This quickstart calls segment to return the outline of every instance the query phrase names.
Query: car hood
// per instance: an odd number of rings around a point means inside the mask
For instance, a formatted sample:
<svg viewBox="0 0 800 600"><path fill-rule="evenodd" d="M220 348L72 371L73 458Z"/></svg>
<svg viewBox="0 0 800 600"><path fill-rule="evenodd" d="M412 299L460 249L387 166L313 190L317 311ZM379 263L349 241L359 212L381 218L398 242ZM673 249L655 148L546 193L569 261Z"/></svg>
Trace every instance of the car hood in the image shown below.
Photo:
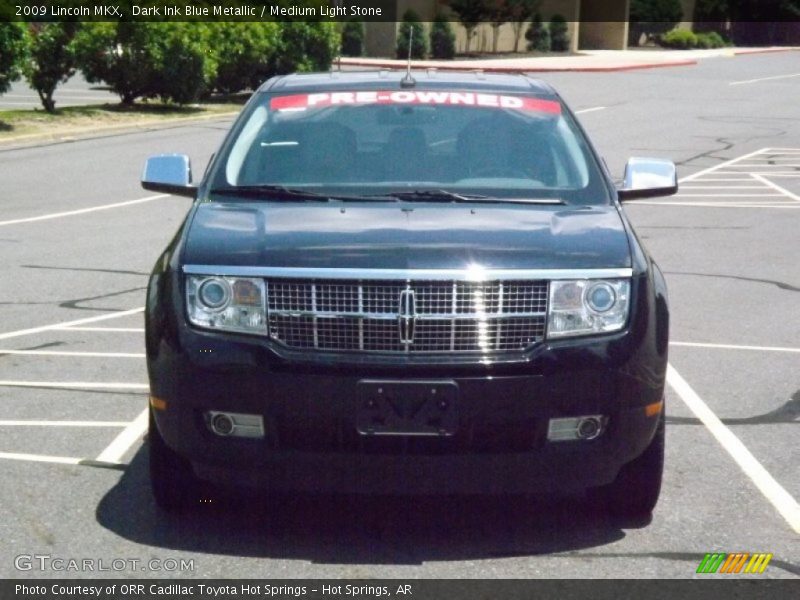
<svg viewBox="0 0 800 600"><path fill-rule="evenodd" d="M620 215L614 206L582 207L506 204L365 203L320 203L312 202L248 202L204 203L198 207L190 225L184 250L183 263L193 265L303 268L462 269L471 265L501 269L578 268L625 268L631 265L628 238Z"/></svg>

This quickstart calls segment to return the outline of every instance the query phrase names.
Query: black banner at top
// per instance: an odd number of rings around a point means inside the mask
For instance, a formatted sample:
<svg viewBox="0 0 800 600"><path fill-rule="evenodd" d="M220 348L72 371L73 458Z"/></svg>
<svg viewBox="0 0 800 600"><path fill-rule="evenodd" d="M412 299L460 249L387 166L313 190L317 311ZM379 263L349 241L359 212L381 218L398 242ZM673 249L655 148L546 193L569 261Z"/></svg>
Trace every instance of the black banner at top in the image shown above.
<svg viewBox="0 0 800 600"><path fill-rule="evenodd" d="M283 21L295 20L308 21L345 21L354 19L366 22L375 21L397 21L397 0L151 0L0 0L3 8L0 12L0 19L27 21L111 21L189 22L194 21L211 22L215 21L238 22Z"/></svg>
<svg viewBox="0 0 800 600"><path fill-rule="evenodd" d="M333 21L394 22L403 17L399 8L405 10L407 3L400 0L0 0L0 21L160 21L164 22L217 21L249 22L298 20L305 21ZM800 25L800 0L728 0L711 4L697 4L692 14L675 14L650 2L641 4L649 8L644 11L635 1L627 0L553 0L546 5L548 13L543 15L545 20L557 14L567 21L596 22L638 21L643 22L690 21L719 24L744 22ZM430 0L413 5L422 21L430 21L438 14L452 21L495 22L515 21L514 12L496 16L492 11L504 6L491 0L476 1L468 12L459 13L451 9L449 0ZM665 5L678 6L671 0L663 0ZM524 21L532 17L526 13Z"/></svg>

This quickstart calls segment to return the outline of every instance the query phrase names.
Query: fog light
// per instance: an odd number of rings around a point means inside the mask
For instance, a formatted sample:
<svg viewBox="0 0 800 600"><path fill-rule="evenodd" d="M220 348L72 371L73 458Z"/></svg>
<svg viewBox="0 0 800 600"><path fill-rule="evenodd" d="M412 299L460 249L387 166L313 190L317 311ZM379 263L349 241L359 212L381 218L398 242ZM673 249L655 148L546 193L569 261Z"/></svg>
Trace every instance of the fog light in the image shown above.
<svg viewBox="0 0 800 600"><path fill-rule="evenodd" d="M601 430L600 422L596 417L592 417L581 420L579 423L577 431L578 435L581 439L593 439L597 437Z"/></svg>
<svg viewBox="0 0 800 600"><path fill-rule="evenodd" d="M589 415L576 417L550 419L548 428L547 441L561 441L590 440L595 439L603 433L607 419L601 415Z"/></svg>
<svg viewBox="0 0 800 600"><path fill-rule="evenodd" d="M209 412L206 415L208 425L212 432L219 436L228 437L259 438L264 438L264 432L263 417L260 415L216 412Z"/></svg>
<svg viewBox="0 0 800 600"><path fill-rule="evenodd" d="M214 432L222 436L228 436L234 431L234 425L232 419L226 414L219 413L213 416L211 420L211 427Z"/></svg>

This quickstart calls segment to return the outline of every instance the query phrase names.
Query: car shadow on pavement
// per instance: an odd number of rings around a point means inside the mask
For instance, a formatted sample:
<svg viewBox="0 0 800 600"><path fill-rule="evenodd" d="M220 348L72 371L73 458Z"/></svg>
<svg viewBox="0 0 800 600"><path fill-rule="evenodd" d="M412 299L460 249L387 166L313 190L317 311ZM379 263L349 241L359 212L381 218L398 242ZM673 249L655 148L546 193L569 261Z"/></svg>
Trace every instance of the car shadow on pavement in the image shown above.
<svg viewBox="0 0 800 600"><path fill-rule="evenodd" d="M95 514L101 526L133 542L166 549L239 556L306 560L316 563L339 564L388 564L415 565L426 562L527 556L577 550L609 544L626 536L622 528L643 527L649 522L619 523L589 510L580 496L504 497L476 496L411 497L296 494L272 495L241 493L210 503L182 515L167 515L157 510L151 497L147 467L147 446L142 446L117 484L102 499Z"/></svg>

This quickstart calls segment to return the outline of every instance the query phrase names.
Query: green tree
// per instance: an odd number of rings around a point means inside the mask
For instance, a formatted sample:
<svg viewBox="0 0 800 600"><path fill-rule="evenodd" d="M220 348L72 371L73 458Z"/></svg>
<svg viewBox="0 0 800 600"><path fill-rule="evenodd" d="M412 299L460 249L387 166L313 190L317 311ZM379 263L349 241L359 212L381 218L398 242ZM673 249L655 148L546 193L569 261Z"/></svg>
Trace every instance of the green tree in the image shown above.
<svg viewBox="0 0 800 600"><path fill-rule="evenodd" d="M159 68L157 94L165 101L171 101L181 105L195 102L208 93L216 75L217 65L215 54L211 50L211 34L209 25L202 23L175 22L151 24L162 32L158 42L161 47L159 54L162 60Z"/></svg>
<svg viewBox="0 0 800 600"><path fill-rule="evenodd" d="M45 110L49 112L55 112L54 92L59 84L67 81L75 73L75 59L72 41L79 27L78 22L49 22L30 25L30 58L25 64L24 73L30 87L36 91Z"/></svg>
<svg viewBox="0 0 800 600"><path fill-rule="evenodd" d="M163 45L158 42L162 31L150 23L121 21L119 22L107 22L85 23L77 33L73 42L77 66L90 83L105 82L116 93L120 96L123 104L131 104L139 97L153 97L158 95Z"/></svg>
<svg viewBox="0 0 800 600"><path fill-rule="evenodd" d="M567 52L570 48L570 40L567 23L565 19L562 15L556 14L551 19L549 29L550 33L551 49L557 52Z"/></svg>
<svg viewBox="0 0 800 600"><path fill-rule="evenodd" d="M430 33L430 41L431 57L439 59L452 59L455 55L455 35L448 19L442 13L437 12L432 23Z"/></svg>
<svg viewBox="0 0 800 600"><path fill-rule="evenodd" d="M343 56L348 56L355 57L362 56L364 52L365 30L363 22L355 19L346 21L343 25L341 36L341 52Z"/></svg>
<svg viewBox="0 0 800 600"><path fill-rule="evenodd" d="M478 26L483 21L488 20L490 13L489 0L448 0L447 3L456 14L460 23L465 28L466 36L465 53L470 53L471 41L475 34Z"/></svg>
<svg viewBox="0 0 800 600"><path fill-rule="evenodd" d="M9 89L11 83L19 78L22 73L22 67L28 55L28 35L24 25L12 22L0 22L0 95Z"/></svg>
<svg viewBox="0 0 800 600"><path fill-rule="evenodd" d="M511 9L508 0L488 0L488 18L492 32L492 52L497 54L498 46L499 32L501 27L509 21L512 17Z"/></svg>
<svg viewBox="0 0 800 600"><path fill-rule="evenodd" d="M411 52L412 58L422 59L426 57L428 49L424 27L417 13L410 9L404 13L402 22L399 29L396 46L396 55L398 59L404 59L408 58L409 50L409 40L412 39L411 34L413 28L413 38Z"/></svg>
<svg viewBox="0 0 800 600"><path fill-rule="evenodd" d="M527 48L530 51L549 52L551 48L550 35L548 27L542 20L541 14L537 13L533 18L526 32L525 36L528 41Z"/></svg>
<svg viewBox="0 0 800 600"><path fill-rule="evenodd" d="M297 71L324 71L329 69L333 61L339 52L340 36L336 23L328 21L324 22L309 22L292 20L279 23L278 44L269 69L270 75L289 73Z"/></svg>
<svg viewBox="0 0 800 600"><path fill-rule="evenodd" d="M217 66L216 77L211 87L225 93L232 93L247 89L255 89L273 74L277 60L276 56L279 48L281 24L273 22L239 23L234 22L211 23L211 46L215 51Z"/></svg>
<svg viewBox="0 0 800 600"><path fill-rule="evenodd" d="M631 0L629 18L629 44L638 45L643 34L650 38L656 35L672 30L681 20L683 16L681 0Z"/></svg>
<svg viewBox="0 0 800 600"><path fill-rule="evenodd" d="M519 44L526 26L539 7L541 0L506 0L510 13L510 20L514 34L514 44L513 51L516 53L519 49Z"/></svg>

